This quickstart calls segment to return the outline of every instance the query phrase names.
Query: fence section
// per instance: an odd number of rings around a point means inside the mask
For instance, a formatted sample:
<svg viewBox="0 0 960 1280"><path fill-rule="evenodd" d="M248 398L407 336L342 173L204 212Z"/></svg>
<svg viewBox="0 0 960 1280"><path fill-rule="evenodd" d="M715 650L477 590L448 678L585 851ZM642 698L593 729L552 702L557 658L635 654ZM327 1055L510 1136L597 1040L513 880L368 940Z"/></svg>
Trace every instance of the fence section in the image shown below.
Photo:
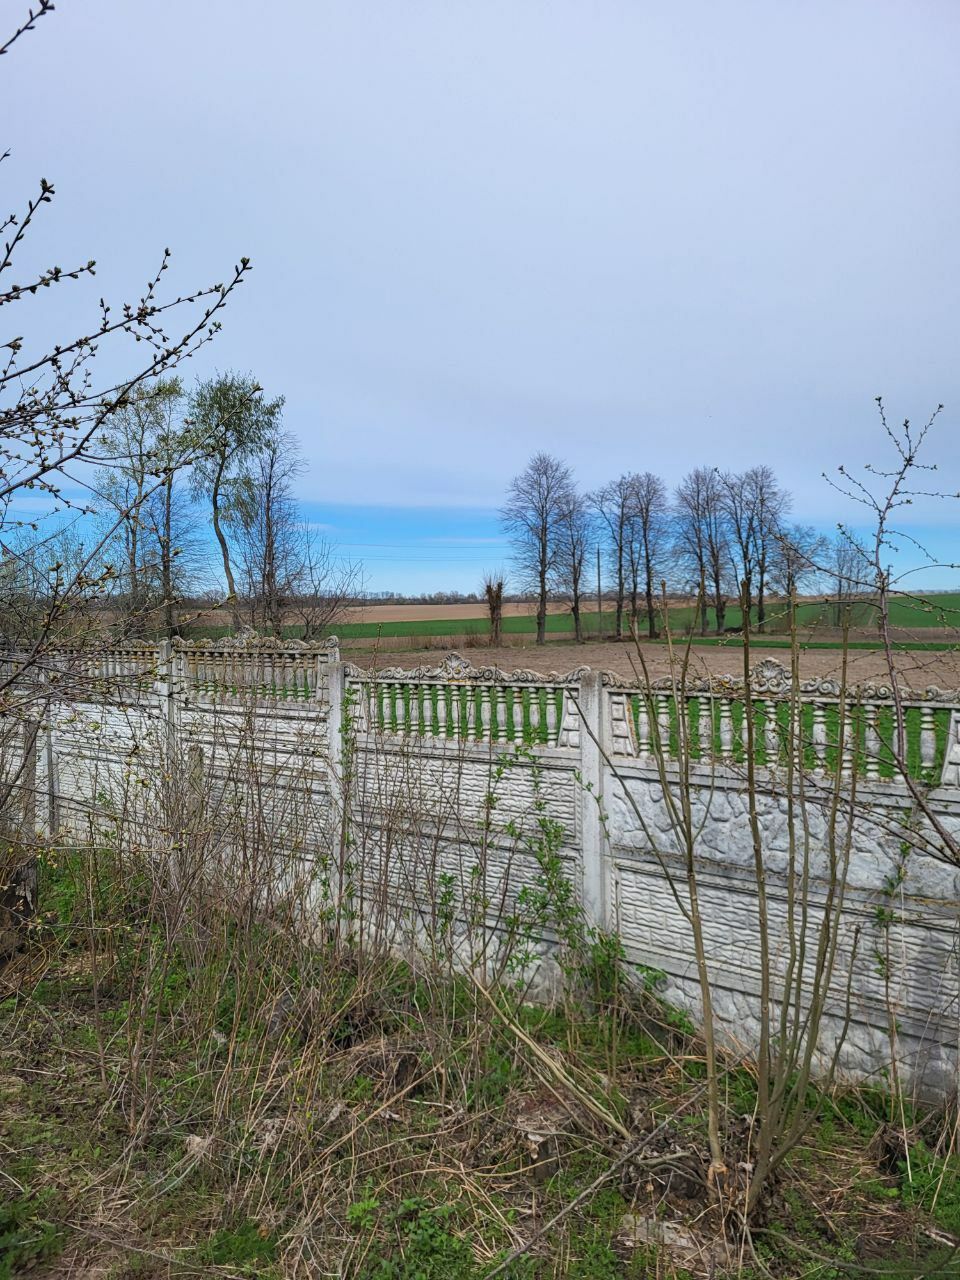
<svg viewBox="0 0 960 1280"><path fill-rule="evenodd" d="M353 722L360 730L399 738L511 746L577 748L579 744L579 719L575 697L580 671L565 677L546 677L530 671L503 672L496 668L474 668L454 654L437 667L406 671L394 668L372 673L350 665L347 669L347 697Z"/></svg>
<svg viewBox="0 0 960 1280"><path fill-rule="evenodd" d="M948 759L957 694L934 689L900 694L901 730L894 691L886 686L869 685L845 691L833 680L805 681L794 688L787 671L778 664L766 662L753 669L749 704L741 682L724 679L694 682L682 687L667 681L656 682L650 690L626 687L614 677L608 677L612 744L616 755L652 761L661 757L674 762L684 758L711 765L739 765L746 762L752 738L755 765L782 768L792 759L808 771L855 776L868 781L896 781L899 775L898 760L904 760L909 776L928 785L942 782Z"/></svg>
<svg viewBox="0 0 960 1280"><path fill-rule="evenodd" d="M844 691L830 681L794 683L779 663L760 662L751 674L749 700L740 681L718 678L677 688L663 681L647 689L583 668L562 676L472 666L454 654L435 667L370 671L339 662L337 647L230 643L129 646L92 655L63 653L46 663L37 682L39 698L22 720L6 715L11 761L34 760L10 785L36 790L37 824L57 831L56 812L85 823L97 839L114 787L143 808L154 782L175 794L219 788L232 805L286 839L287 814L295 817L302 856L362 865L385 910L412 920L430 914L458 882L482 914L494 902L506 913L543 870L539 850L559 859L591 928L618 931L629 961L668 973L671 997L695 1011L698 997L681 903L685 874L668 813L671 770L686 757L702 767L690 771L712 970L720 1018L749 1040L756 994L756 897L743 769L750 743L763 776L760 818L772 919L792 919L788 869L797 855L785 816L786 762L821 776L817 787L795 778L803 807L804 853L815 896L828 834L820 807L836 794L828 770L843 780L841 795L857 792L844 929L865 935L884 926L891 883L897 887L903 944L896 977L903 1005L895 1014L913 1051L929 1047L933 1069L956 1062L956 871L926 855L923 832L909 827L910 793L897 771L898 704L903 709L904 758L911 778L939 789L932 802L943 824L960 836L960 695L931 690L901 696L879 685ZM873 977L853 968L855 1070L882 1067L890 1013ZM6 672L16 675L18 658L5 656Z"/></svg>
<svg viewBox="0 0 960 1280"><path fill-rule="evenodd" d="M328 673L330 666L339 662L339 650L335 639L323 646L285 645L226 646L222 644L185 644L172 648L173 679L182 696L189 702L202 705L245 705L253 701L265 703L312 703L328 701Z"/></svg>

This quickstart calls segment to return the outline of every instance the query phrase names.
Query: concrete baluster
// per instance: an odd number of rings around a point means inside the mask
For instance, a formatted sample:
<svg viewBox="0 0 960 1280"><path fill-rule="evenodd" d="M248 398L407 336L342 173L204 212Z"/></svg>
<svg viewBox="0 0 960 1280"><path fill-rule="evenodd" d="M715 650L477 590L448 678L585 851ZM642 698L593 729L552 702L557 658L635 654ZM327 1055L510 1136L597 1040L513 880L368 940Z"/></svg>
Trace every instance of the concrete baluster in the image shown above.
<svg viewBox="0 0 960 1280"><path fill-rule="evenodd" d="M546 703L546 726L547 744L551 746L556 745L558 726L557 699L556 687L548 686L545 691Z"/></svg>
<svg viewBox="0 0 960 1280"><path fill-rule="evenodd" d="M847 778L852 777L854 764L856 741L856 735L858 731L858 719L849 703L843 706L843 748L840 764L841 776ZM838 742L841 724L838 718ZM838 706L838 715L841 710Z"/></svg>
<svg viewBox="0 0 960 1280"><path fill-rule="evenodd" d="M480 716L476 735L478 740L486 741L490 739L491 713L491 687L487 684L483 684L480 689Z"/></svg>
<svg viewBox="0 0 960 1280"><path fill-rule="evenodd" d="M411 736L417 736L420 730L420 702L419 704L421 686L417 683L409 682L404 686L406 691L406 698L401 700L401 707L406 703L405 722L404 730Z"/></svg>
<svg viewBox="0 0 960 1280"><path fill-rule="evenodd" d="M936 759L936 734L934 710L931 706L925 706L921 708L920 725L920 759L921 767L925 770L930 770L934 767Z"/></svg>
<svg viewBox="0 0 960 1280"><path fill-rule="evenodd" d="M704 760L709 758L709 734L704 732L710 710L710 704L708 698L701 698L698 693L686 700L687 746L691 760Z"/></svg>
<svg viewBox="0 0 960 1280"><path fill-rule="evenodd" d="M764 742L767 766L774 767L779 763L780 749L780 740L777 715L778 704L772 700L768 700L763 704L764 716Z"/></svg>
<svg viewBox="0 0 960 1280"><path fill-rule="evenodd" d="M637 724L638 757L643 758L649 756L651 752L650 714L648 699L644 694L640 694L638 699Z"/></svg>
<svg viewBox="0 0 960 1280"><path fill-rule="evenodd" d="M461 703L460 698L461 686L454 684L448 686L450 698L450 716L449 720L451 735L454 739L459 739L461 735Z"/></svg>
<svg viewBox="0 0 960 1280"><path fill-rule="evenodd" d="M659 748L664 759L669 759L671 755L670 712L670 700L668 695L661 694L656 697L657 711L657 721L659 744Z"/></svg>
<svg viewBox="0 0 960 1280"><path fill-rule="evenodd" d="M446 686L438 683L435 688L437 727L437 735L441 740L447 737L447 690Z"/></svg>
<svg viewBox="0 0 960 1280"><path fill-rule="evenodd" d="M720 756L725 760L731 759L733 752L733 729L731 703L728 697L724 696L720 698L719 716Z"/></svg>
<svg viewBox="0 0 960 1280"><path fill-rule="evenodd" d="M826 762L827 742L827 734L826 711L824 704L818 701L813 704L812 739L813 750L816 762L816 767L823 768Z"/></svg>
<svg viewBox="0 0 960 1280"><path fill-rule="evenodd" d="M748 718L750 706L745 699L743 704L740 729L740 737L743 755L745 762L748 756L749 736L749 723ZM754 708L755 713L755 703Z"/></svg>
<svg viewBox="0 0 960 1280"><path fill-rule="evenodd" d="M540 739L541 710L538 687L534 686L528 689L528 714L530 739L532 743L537 743Z"/></svg>

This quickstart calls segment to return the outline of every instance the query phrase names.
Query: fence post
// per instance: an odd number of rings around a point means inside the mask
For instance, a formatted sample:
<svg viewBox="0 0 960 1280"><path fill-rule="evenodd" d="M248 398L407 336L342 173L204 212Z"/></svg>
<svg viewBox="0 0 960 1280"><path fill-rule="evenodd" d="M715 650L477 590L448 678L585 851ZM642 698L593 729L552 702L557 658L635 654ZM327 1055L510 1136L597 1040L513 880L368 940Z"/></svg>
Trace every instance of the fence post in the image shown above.
<svg viewBox="0 0 960 1280"><path fill-rule="evenodd" d="M578 701L583 724L580 736L582 801L581 823L582 890L584 911L589 924L601 930L607 930L609 914L609 891L603 815L603 760L600 746L604 741L604 699L601 672L591 671L583 674L580 681Z"/></svg>
<svg viewBox="0 0 960 1280"><path fill-rule="evenodd" d="M338 661L325 664L327 691L328 720L327 724L328 738L327 748L331 797L336 810L341 811L341 822L345 791L343 774L344 760L344 718L346 683L345 664Z"/></svg>
<svg viewBox="0 0 960 1280"><path fill-rule="evenodd" d="M176 678L175 666L176 656L172 641L168 639L159 642L155 688L165 728L166 744L166 771L172 772L177 759L178 741L178 706L179 682Z"/></svg>

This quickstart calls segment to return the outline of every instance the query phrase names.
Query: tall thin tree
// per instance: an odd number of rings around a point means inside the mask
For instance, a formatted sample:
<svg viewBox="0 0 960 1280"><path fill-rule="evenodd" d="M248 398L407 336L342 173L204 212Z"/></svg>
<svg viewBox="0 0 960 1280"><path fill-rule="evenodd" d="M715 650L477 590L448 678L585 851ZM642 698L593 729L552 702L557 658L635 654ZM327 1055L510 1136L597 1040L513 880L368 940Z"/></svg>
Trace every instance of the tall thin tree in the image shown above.
<svg viewBox="0 0 960 1280"><path fill-rule="evenodd" d="M587 553L592 531L590 509L584 497L572 485L560 509L559 520L558 586L569 597L576 643L582 643L584 638L582 604L585 585L585 569Z"/></svg>
<svg viewBox="0 0 960 1280"><path fill-rule="evenodd" d="M607 558L613 574L615 594L615 635L617 639L623 639L625 603L630 562L630 543L634 505L634 476L625 474L589 494L588 499L596 513L599 526L602 532Z"/></svg>
<svg viewBox="0 0 960 1280"><path fill-rule="evenodd" d="M715 468L699 467L688 473L677 488L674 499L674 521L675 545L680 562L686 566L693 591L698 592L700 583L704 582L705 590L700 596L700 631L706 636L709 624L709 605L713 605L716 631L719 636L724 631L731 562L728 532L724 514L720 476Z"/></svg>
<svg viewBox="0 0 960 1280"><path fill-rule="evenodd" d="M250 464L275 430L283 403L283 397L267 401L258 383L248 375L228 373L201 383L193 393L191 409L196 429L204 443L204 452L193 468L192 481L195 497L209 502L213 528L221 556L231 617L235 631L241 627L240 606L226 525L225 514L235 507L250 479Z"/></svg>
<svg viewBox="0 0 960 1280"><path fill-rule="evenodd" d="M669 502L666 487L659 477L648 471L634 478L633 519L636 548L642 578L649 638L654 639L657 635L657 620L654 602L656 577L660 572L667 549L669 525Z"/></svg>
<svg viewBox="0 0 960 1280"><path fill-rule="evenodd" d="M533 456L525 469L511 481L501 513L502 524L512 543L518 573L525 586L532 588L536 595L536 644L545 644L547 607L551 584L558 560L560 544L560 520L572 487L572 478L568 465L543 451Z"/></svg>

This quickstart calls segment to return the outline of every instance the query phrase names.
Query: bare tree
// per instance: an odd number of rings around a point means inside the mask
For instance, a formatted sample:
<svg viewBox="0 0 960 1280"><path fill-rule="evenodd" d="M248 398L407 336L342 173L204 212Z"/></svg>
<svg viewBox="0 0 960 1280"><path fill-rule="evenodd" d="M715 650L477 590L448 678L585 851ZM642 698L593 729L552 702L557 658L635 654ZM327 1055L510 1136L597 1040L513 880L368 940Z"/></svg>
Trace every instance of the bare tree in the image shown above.
<svg viewBox="0 0 960 1280"><path fill-rule="evenodd" d="M73 607L60 609L57 604L64 599L65 588L84 572L88 554L74 524L68 524L39 539L33 531L15 531L10 543L0 543L0 598L3 610L1 644L21 652L51 637L51 623L55 618L54 631L57 641L81 647L94 625L88 611ZM103 583L101 599L106 599L110 584Z"/></svg>
<svg viewBox="0 0 960 1280"><path fill-rule="evenodd" d="M779 549L784 521L792 505L791 495L779 483L770 466L760 466L749 469L747 475L754 508L754 558L756 566L757 628L761 634L766 630L766 601L772 568Z"/></svg>
<svg viewBox="0 0 960 1280"><path fill-rule="evenodd" d="M304 467L297 439L283 430L274 429L268 433L251 459L246 473L235 478L224 516L236 542L245 580L245 590L254 627L260 624L276 638L281 639L285 610L296 591L303 567L303 529L298 505L293 494L293 483Z"/></svg>
<svg viewBox="0 0 960 1280"><path fill-rule="evenodd" d="M559 512L559 540L557 574L559 589L569 597L576 643L583 643L582 599L585 583L585 567L592 526L589 507L585 498L571 486Z"/></svg>
<svg viewBox="0 0 960 1280"><path fill-rule="evenodd" d="M604 536L606 555L614 577L615 593L615 635L617 639L623 638L624 631L623 622L630 554L634 508L634 476L625 474L588 495L588 500L596 512L599 526Z"/></svg>
<svg viewBox="0 0 960 1280"><path fill-rule="evenodd" d="M707 635L709 603L713 604L717 635L724 632L728 582L731 562L728 531L724 515L723 492L719 474L715 468L699 467L688 473L676 490L674 501L674 526L675 549L679 562L687 567L693 589L700 601L700 630L702 635Z"/></svg>
<svg viewBox="0 0 960 1280"><path fill-rule="evenodd" d="M537 593L537 645L545 644L547 607L549 592L559 559L561 514L567 504L572 486L571 474L567 465L551 455L541 452L533 457L524 471L511 481L504 506L501 511L501 521L513 544L515 561L521 580Z"/></svg>
<svg viewBox="0 0 960 1280"><path fill-rule="evenodd" d="M824 554L824 572L828 582L833 605L834 625L840 628L845 609L866 592L872 592L874 583L867 549L857 536L840 525L837 533Z"/></svg>
<svg viewBox="0 0 960 1280"><path fill-rule="evenodd" d="M921 569L958 569L957 563L942 564L912 535L897 527L898 512L920 499L958 499L959 494L927 489L929 474L937 470L936 464L919 461L923 448L944 406L939 404L919 430L907 418L898 429L889 424L881 396L876 398L881 425L894 454L890 467L881 469L867 463L863 479L841 464L838 468L839 480L824 476L839 493L868 511L872 526L869 539L863 545L863 560L855 559L861 585L869 582L873 590L879 630L894 703L894 730L892 751L898 769L918 809L928 822L936 838L926 841L927 851L954 866L960 866L960 841L929 805L925 789L912 775L907 757L906 713L895 658L891 604L900 597L924 608L928 603L907 591L907 577ZM896 572L890 561L906 546L921 557L921 564ZM840 533L854 549L860 546L852 532L840 524Z"/></svg>
<svg viewBox="0 0 960 1280"><path fill-rule="evenodd" d="M145 389L140 389L112 419L104 436L104 448L107 455L98 473L95 495L102 509L107 528L117 526L109 551L116 550L120 563L116 572L117 591L115 597L121 619L121 634L137 634L144 625L149 569L143 526L147 495L153 480L151 452L152 416L147 406Z"/></svg>
<svg viewBox="0 0 960 1280"><path fill-rule="evenodd" d="M817 581L828 552L828 541L812 527L793 523L781 530L776 539L775 555L769 570L769 578L772 586L788 600Z"/></svg>
<svg viewBox="0 0 960 1280"><path fill-rule="evenodd" d="M121 562L114 582L121 634L140 634L151 628L150 613L156 609L163 609L163 630L168 637L176 633L176 599L187 587L188 570L197 550L194 518L178 478L195 458L193 430L184 420L186 401L180 380L171 377L140 388L112 418L103 437L104 457L93 486L102 524L116 526L106 559L112 565L114 546Z"/></svg>
<svg viewBox="0 0 960 1280"><path fill-rule="evenodd" d="M633 535L630 543L637 549L631 557L638 567L643 586L649 638L654 639L657 635L657 621L654 601L657 576L662 572L664 559L668 549L669 527L669 502L666 487L659 477L649 472L633 477L633 513L632 517ZM636 624L636 601L635 597L637 574L633 573L634 597L632 604L632 624Z"/></svg>
<svg viewBox="0 0 960 1280"><path fill-rule="evenodd" d="M720 476L722 506L729 537L730 554L734 575L737 581L746 586L745 597L748 610L753 608L753 588L756 575L756 545L755 526L756 516L753 487L746 473L723 472Z"/></svg>
<svg viewBox="0 0 960 1280"><path fill-rule="evenodd" d="M349 604L362 591L362 574L360 565L341 559L326 539L307 523L302 522L300 537L300 567L295 580L289 603L290 614L299 620L302 638L307 641L319 638L328 633Z"/></svg>
<svg viewBox="0 0 960 1280"><path fill-rule="evenodd" d="M791 504L790 496L778 483L772 469L767 466L757 466L740 473L724 472L720 477L723 507L729 532L730 547L738 581L746 584L746 599L748 610L757 604L757 630L765 632L767 590L779 532Z"/></svg>

